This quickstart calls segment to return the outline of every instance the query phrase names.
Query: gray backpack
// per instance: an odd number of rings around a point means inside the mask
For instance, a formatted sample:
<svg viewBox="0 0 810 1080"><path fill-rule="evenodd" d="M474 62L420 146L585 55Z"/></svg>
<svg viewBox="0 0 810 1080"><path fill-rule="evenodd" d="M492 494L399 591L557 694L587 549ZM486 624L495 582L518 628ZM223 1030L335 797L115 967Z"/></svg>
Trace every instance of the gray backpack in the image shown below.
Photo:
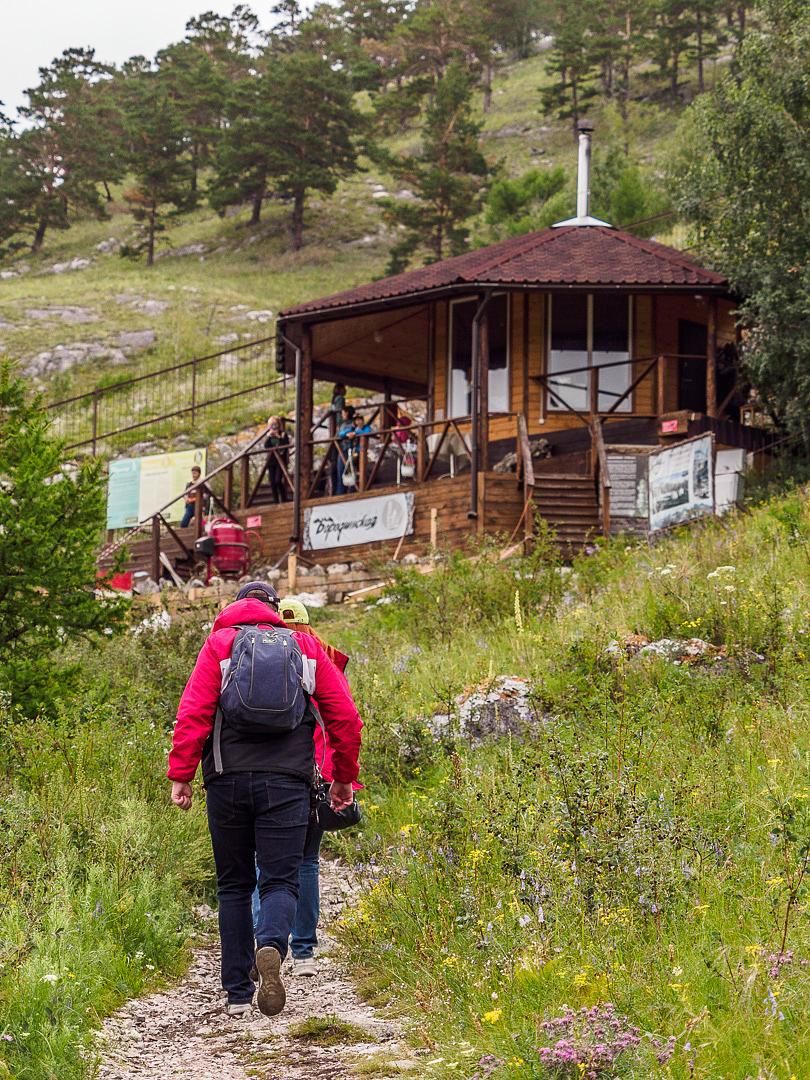
<svg viewBox="0 0 810 1080"><path fill-rule="evenodd" d="M222 722L227 723L230 728L251 738L289 733L302 723L307 709L308 697L304 688L304 658L291 630L273 625L241 625L233 642L230 668L221 692L214 733L214 759L217 772L222 772L220 743Z"/></svg>

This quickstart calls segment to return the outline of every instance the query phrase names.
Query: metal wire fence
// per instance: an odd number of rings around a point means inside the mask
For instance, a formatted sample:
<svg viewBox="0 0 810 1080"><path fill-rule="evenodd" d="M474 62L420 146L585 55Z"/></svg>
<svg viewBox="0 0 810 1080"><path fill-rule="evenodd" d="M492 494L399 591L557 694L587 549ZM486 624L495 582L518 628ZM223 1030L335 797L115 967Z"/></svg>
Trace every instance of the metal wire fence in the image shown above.
<svg viewBox="0 0 810 1080"><path fill-rule="evenodd" d="M222 429L223 423L255 421L266 418L268 411L285 404L288 388L288 376L280 377L275 370L274 338L263 338L147 374L101 387L90 392L48 404L47 409L52 415L54 434L65 441L66 448L78 453L103 454L128 445L137 440L165 437L176 433L180 417L186 430Z"/></svg>

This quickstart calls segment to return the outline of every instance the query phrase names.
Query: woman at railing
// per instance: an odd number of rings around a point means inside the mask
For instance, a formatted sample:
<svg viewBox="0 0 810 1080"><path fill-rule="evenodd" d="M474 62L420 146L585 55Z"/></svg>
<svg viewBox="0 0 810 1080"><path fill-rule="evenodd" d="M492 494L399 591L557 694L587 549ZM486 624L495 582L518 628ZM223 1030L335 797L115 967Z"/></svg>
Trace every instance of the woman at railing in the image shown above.
<svg viewBox="0 0 810 1080"><path fill-rule="evenodd" d="M287 486L285 474L288 468L290 438L284 427L283 417L273 416L268 419L269 433L264 443L265 448L269 451L268 456L267 467L272 499L274 503L286 502Z"/></svg>
<svg viewBox="0 0 810 1080"><path fill-rule="evenodd" d="M355 412L351 429L346 431L343 444L346 458L340 481L340 486L344 492L348 489L354 489L365 486L358 483L357 469L361 465L360 454L361 446L365 437L372 434L372 430L361 415Z"/></svg>

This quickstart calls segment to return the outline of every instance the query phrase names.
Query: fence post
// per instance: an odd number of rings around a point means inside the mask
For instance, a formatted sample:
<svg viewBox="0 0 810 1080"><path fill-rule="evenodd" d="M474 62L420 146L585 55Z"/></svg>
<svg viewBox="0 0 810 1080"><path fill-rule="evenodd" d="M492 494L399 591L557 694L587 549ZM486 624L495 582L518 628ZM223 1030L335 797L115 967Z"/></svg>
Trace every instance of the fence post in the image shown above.
<svg viewBox="0 0 810 1080"><path fill-rule="evenodd" d="M192 365L192 378L191 401L191 421L193 427L196 417L196 394L197 372L197 361L195 359Z"/></svg>
<svg viewBox="0 0 810 1080"><path fill-rule="evenodd" d="M426 435L424 427L420 425L417 435L417 466L416 470L418 483L424 482L424 477L426 465Z"/></svg>
<svg viewBox="0 0 810 1080"><path fill-rule="evenodd" d="M96 456L98 425L98 415L99 393L96 391L93 396L92 423L92 456Z"/></svg>

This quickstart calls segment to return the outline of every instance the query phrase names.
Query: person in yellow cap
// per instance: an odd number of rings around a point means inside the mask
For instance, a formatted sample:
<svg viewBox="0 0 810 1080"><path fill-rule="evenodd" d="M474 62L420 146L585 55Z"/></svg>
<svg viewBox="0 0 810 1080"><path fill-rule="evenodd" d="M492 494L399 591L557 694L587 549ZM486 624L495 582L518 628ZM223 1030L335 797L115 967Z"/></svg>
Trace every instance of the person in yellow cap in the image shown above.
<svg viewBox="0 0 810 1080"><path fill-rule="evenodd" d="M303 858L299 870L299 894L290 942L290 949L293 959L293 974L299 976L316 976L317 968L314 952L317 943L317 927L320 911L319 880L319 853L324 831L311 819L307 833ZM345 671L349 658L346 654L322 641L311 626L308 610L299 599L291 597L279 601L279 614L289 630L315 637L326 652L345 682ZM314 734L315 761L324 780L329 782L333 776L332 751L320 725L316 725ZM254 912L257 905L254 898Z"/></svg>

